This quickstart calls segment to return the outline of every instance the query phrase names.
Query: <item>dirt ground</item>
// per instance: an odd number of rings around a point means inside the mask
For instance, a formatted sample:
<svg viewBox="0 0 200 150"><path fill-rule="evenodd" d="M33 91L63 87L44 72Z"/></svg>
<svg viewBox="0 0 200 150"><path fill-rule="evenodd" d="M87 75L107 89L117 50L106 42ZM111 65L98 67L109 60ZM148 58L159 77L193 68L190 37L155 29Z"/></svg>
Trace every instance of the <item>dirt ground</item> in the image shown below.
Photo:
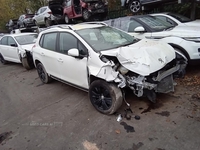
<svg viewBox="0 0 200 150"><path fill-rule="evenodd" d="M131 92L125 97L131 105L132 114L127 109L125 103L116 114L110 116L101 114L94 109L89 100L87 93L59 82L55 81L50 84L42 84L35 69L27 71L19 64L10 63L5 65L0 64L0 150L65 150L154 150L200 150L200 66L190 66L184 79L176 80L177 84L175 88L175 92L167 94L159 94L157 100L157 104L152 104L145 98L137 98ZM122 120L118 122L117 120L120 113L122 116Z"/></svg>

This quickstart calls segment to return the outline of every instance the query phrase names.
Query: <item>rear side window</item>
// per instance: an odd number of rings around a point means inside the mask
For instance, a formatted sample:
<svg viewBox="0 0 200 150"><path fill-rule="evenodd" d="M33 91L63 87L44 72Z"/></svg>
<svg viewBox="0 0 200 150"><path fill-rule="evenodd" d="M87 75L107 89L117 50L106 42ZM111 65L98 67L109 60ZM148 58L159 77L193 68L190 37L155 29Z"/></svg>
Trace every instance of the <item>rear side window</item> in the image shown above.
<svg viewBox="0 0 200 150"><path fill-rule="evenodd" d="M56 45L57 33L49 33L47 34L43 34L40 40L40 45L42 48L54 51L56 51Z"/></svg>
<svg viewBox="0 0 200 150"><path fill-rule="evenodd" d="M1 40L1 45L8 45L7 37L3 37Z"/></svg>

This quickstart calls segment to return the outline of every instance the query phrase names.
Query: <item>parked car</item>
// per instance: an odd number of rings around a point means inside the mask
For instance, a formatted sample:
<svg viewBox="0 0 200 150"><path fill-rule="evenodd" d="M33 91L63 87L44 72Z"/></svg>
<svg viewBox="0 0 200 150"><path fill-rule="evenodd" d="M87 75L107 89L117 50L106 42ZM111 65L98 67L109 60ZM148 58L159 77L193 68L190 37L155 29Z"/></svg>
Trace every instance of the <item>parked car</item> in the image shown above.
<svg viewBox="0 0 200 150"><path fill-rule="evenodd" d="M149 15L139 15L135 16L130 16L113 19L104 22L111 26L115 27L127 32L131 35L139 39L143 39L145 38L152 39L158 41L162 41L167 43L174 47L175 50L179 52L189 60L189 62L197 60L199 61L200 59L200 31L199 27L179 26L175 26L171 24Z"/></svg>
<svg viewBox="0 0 200 150"><path fill-rule="evenodd" d="M17 33L13 34L7 34L2 37L0 41L0 61L2 64L6 64L7 62L8 61L18 63L22 63L23 66L28 70L33 68L34 67L32 57L32 49L33 45L35 42L38 35L39 34L33 33Z"/></svg>
<svg viewBox="0 0 200 150"><path fill-rule="evenodd" d="M152 8L150 9L160 6L162 4L171 3L169 2L174 2L178 3L178 0L121 0L121 6L128 8L129 8L129 10L133 13L139 13L137 12L141 11L143 5L144 6L148 9Z"/></svg>
<svg viewBox="0 0 200 150"><path fill-rule="evenodd" d="M7 30L10 32L13 30L18 28L18 27L17 23L18 19L10 19L8 23L6 25Z"/></svg>
<svg viewBox="0 0 200 150"><path fill-rule="evenodd" d="M22 14L24 15L20 15L20 16L17 23L19 29L20 28L26 28L30 27L35 26L35 23L34 23L32 18L34 17L34 14Z"/></svg>
<svg viewBox="0 0 200 150"><path fill-rule="evenodd" d="M174 49L168 44L147 39L139 40L122 31L105 25L100 23L81 23L83 24L69 25L62 25L51 27L46 30L41 31L35 44L33 47L33 59L40 78L43 83L49 83L52 78L74 86L89 92L90 101L95 108L100 112L106 114L113 114L122 104L124 97L125 87L132 89L135 95L139 97L145 96L154 103L156 99L156 93L167 93L174 90L173 78L178 77L182 77L185 73L186 62L182 58L176 59L176 55Z"/></svg>
<svg viewBox="0 0 200 150"><path fill-rule="evenodd" d="M108 4L107 0L50 0L49 3L49 7L51 10L54 16L56 16L57 20L63 20L64 22L68 24L69 23L73 20L76 19L83 19L84 21L95 20L103 20L106 18L108 11Z"/></svg>
<svg viewBox="0 0 200 150"><path fill-rule="evenodd" d="M44 7L39 8L34 17L33 16L33 21L36 25L40 27L40 26L44 26L48 27L52 25L54 20L54 16L53 16L51 11L48 6L44 6Z"/></svg>
<svg viewBox="0 0 200 150"><path fill-rule="evenodd" d="M151 16L153 16L169 23L176 26L176 25L183 26L196 26L200 27L200 19L195 20L193 21L189 18L180 14L173 13L169 12L165 12L163 13L159 13L151 14Z"/></svg>

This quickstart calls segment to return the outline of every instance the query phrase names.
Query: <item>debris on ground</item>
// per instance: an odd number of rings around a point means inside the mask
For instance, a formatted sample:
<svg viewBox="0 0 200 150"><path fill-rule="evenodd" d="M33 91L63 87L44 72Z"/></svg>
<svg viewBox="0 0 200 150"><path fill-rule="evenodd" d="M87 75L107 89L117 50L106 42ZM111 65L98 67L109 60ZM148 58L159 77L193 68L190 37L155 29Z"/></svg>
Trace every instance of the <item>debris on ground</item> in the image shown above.
<svg viewBox="0 0 200 150"><path fill-rule="evenodd" d="M99 150L99 149L96 145L96 143L92 143L86 140L86 141L83 142L84 149L87 150Z"/></svg>
<svg viewBox="0 0 200 150"><path fill-rule="evenodd" d="M120 125L123 125L125 130L126 130L127 133L131 132L135 132L134 127L133 127L129 125L126 124L128 123L122 122L121 121Z"/></svg>
<svg viewBox="0 0 200 150"><path fill-rule="evenodd" d="M5 132L1 134L0 135L0 144L7 139L8 139L8 138L12 132L12 131L8 132Z"/></svg>
<svg viewBox="0 0 200 150"><path fill-rule="evenodd" d="M122 115L120 113L117 117L117 121L120 122L122 119Z"/></svg>
<svg viewBox="0 0 200 150"><path fill-rule="evenodd" d="M114 131L118 134L122 133L120 131L120 130L119 131L118 129Z"/></svg>

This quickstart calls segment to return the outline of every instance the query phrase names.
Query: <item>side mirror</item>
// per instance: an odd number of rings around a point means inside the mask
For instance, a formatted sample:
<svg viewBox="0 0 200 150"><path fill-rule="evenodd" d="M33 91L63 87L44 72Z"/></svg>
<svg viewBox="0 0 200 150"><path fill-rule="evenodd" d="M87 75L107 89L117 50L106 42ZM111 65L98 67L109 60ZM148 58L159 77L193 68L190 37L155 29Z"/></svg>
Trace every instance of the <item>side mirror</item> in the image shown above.
<svg viewBox="0 0 200 150"><path fill-rule="evenodd" d="M10 46L15 47L17 47L17 44L13 43L14 44L10 44Z"/></svg>
<svg viewBox="0 0 200 150"><path fill-rule="evenodd" d="M137 27L134 29L134 32L139 32L137 33L145 32L145 29L141 26Z"/></svg>
<svg viewBox="0 0 200 150"><path fill-rule="evenodd" d="M68 51L68 55L73 57L82 59L83 57L84 56L80 56L79 51L78 49L74 48L69 50Z"/></svg>

